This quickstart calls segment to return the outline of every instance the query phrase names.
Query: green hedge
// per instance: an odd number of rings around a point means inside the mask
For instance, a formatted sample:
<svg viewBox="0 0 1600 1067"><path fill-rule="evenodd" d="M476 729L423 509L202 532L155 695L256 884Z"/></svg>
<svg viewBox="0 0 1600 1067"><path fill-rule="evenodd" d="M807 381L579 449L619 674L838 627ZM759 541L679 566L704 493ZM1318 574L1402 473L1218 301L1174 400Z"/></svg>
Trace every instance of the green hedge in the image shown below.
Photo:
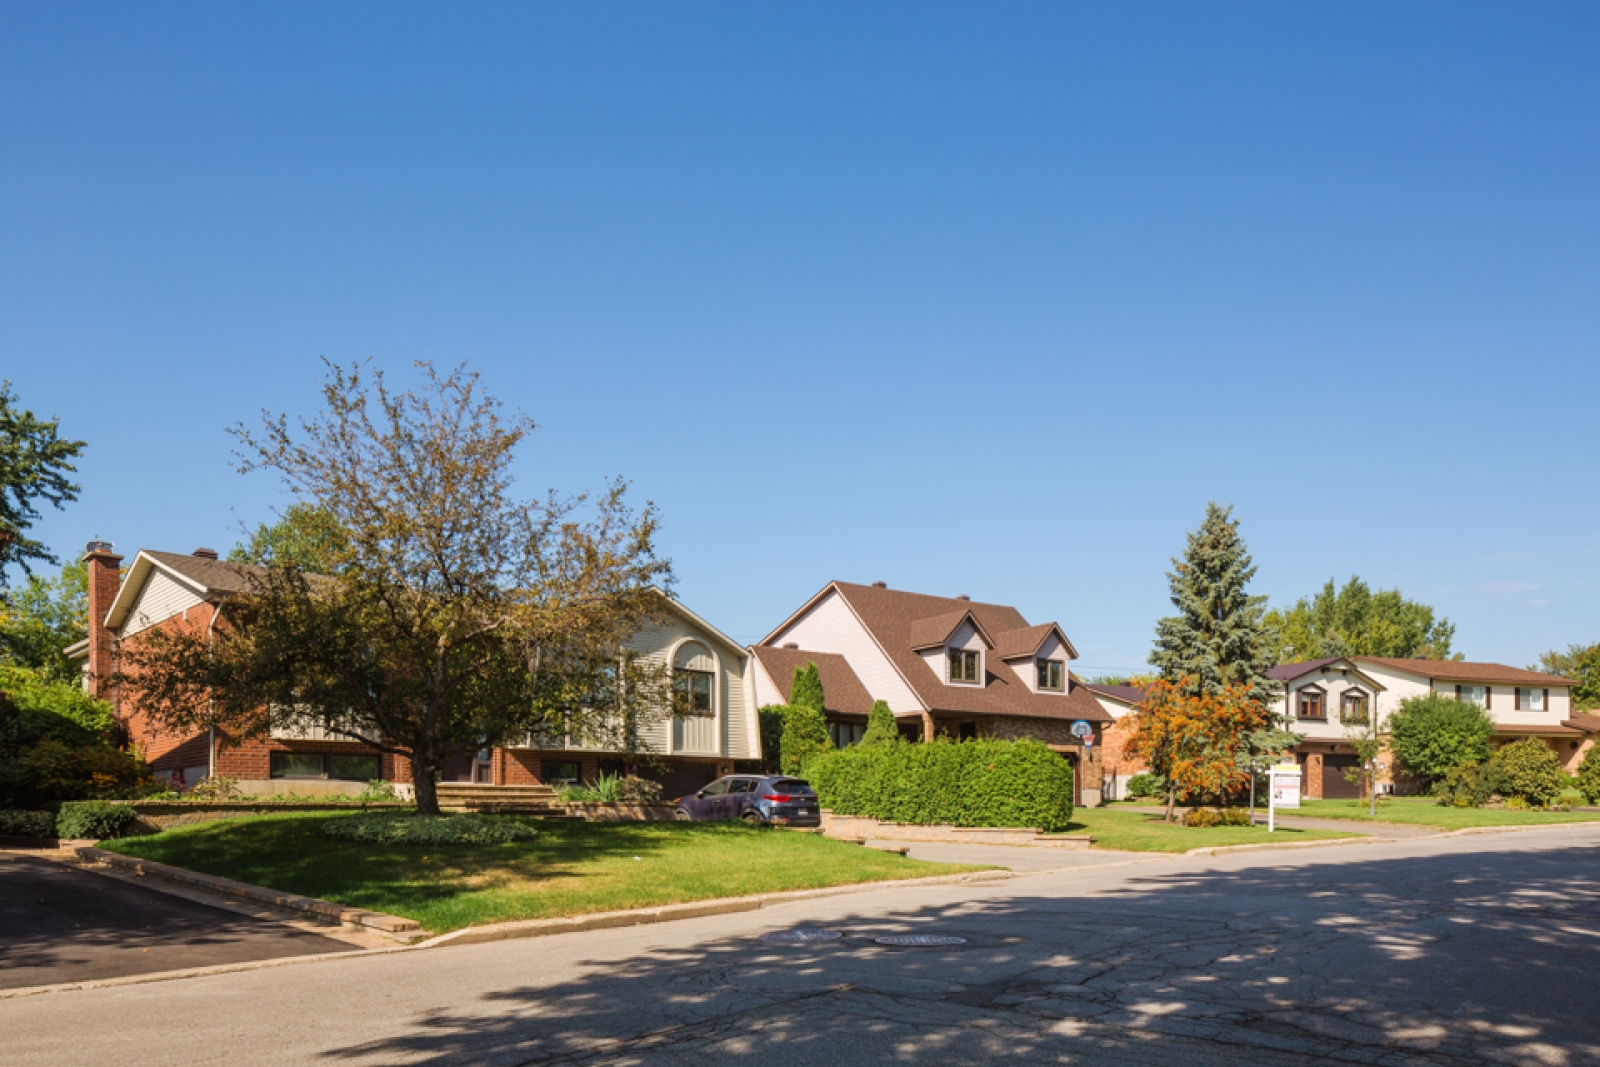
<svg viewBox="0 0 1600 1067"><path fill-rule="evenodd" d="M368 844L424 846L498 844L537 837L537 830L514 818L468 814L433 817L398 812L342 815L324 821L321 830L326 837Z"/></svg>
<svg viewBox="0 0 1600 1067"><path fill-rule="evenodd" d="M104 801L83 801L62 804L57 823L57 833L61 838L102 840L133 835L138 817L130 806Z"/></svg>
<svg viewBox="0 0 1600 1067"><path fill-rule="evenodd" d="M47 811L0 809L0 835L49 838L56 838L56 816Z"/></svg>
<svg viewBox="0 0 1600 1067"><path fill-rule="evenodd" d="M870 746L860 745L819 754L807 763L803 772L818 793L822 806L838 814L867 816L890 822L985 827L1028 827L1057 832L1069 824L1073 811L1073 772L1070 763L1043 744L1034 740L954 742L942 738L930 744L895 742Z"/></svg>

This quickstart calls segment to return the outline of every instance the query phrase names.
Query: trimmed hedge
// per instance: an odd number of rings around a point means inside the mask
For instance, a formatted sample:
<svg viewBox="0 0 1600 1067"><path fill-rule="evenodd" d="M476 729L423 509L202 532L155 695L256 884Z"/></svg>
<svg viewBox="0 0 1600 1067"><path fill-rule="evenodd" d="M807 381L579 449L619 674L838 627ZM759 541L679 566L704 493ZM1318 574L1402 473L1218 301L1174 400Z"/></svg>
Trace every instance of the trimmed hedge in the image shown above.
<svg viewBox="0 0 1600 1067"><path fill-rule="evenodd" d="M1069 762L1040 742L1032 740L955 742L941 738L930 744L895 741L887 744L857 745L816 755L803 769L824 807L840 815L861 815L889 822L983 827L1025 827L1057 832L1068 827L1073 811L1073 771Z"/></svg>
<svg viewBox="0 0 1600 1067"><path fill-rule="evenodd" d="M0 835L47 838L57 837L56 824L56 816L47 811L0 809Z"/></svg>
<svg viewBox="0 0 1600 1067"><path fill-rule="evenodd" d="M376 812L339 816L325 820L321 827L322 834L330 838L367 844L416 846L500 844L537 837L536 829L512 818L467 814L432 817L400 812Z"/></svg>
<svg viewBox="0 0 1600 1067"><path fill-rule="evenodd" d="M133 835L137 817L135 810L126 805L103 801L84 801L63 803L57 821L57 833L61 838L102 840Z"/></svg>

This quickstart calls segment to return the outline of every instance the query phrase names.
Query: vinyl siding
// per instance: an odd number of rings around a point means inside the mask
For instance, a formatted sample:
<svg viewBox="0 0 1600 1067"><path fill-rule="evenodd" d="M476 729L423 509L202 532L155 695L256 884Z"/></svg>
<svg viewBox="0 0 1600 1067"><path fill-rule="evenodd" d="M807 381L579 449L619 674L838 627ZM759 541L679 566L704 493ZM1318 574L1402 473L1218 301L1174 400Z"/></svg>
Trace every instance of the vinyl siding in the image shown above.
<svg viewBox="0 0 1600 1067"><path fill-rule="evenodd" d="M754 710L746 677L750 658L747 650L731 648L679 615L669 622L640 632L630 644L637 653L661 661L685 638L694 644L680 646L674 657L676 667L716 672L716 722L703 725L689 720L676 724L666 715L646 732L645 739L651 751L663 755L714 755L734 759L759 758L758 743L751 743L756 734L753 724Z"/></svg>
<svg viewBox="0 0 1600 1067"><path fill-rule="evenodd" d="M924 711L922 704L889 659L836 590L831 589L813 607L766 643L777 648L793 642L802 650L837 653L845 658L871 696L876 700L885 700L896 714Z"/></svg>
<svg viewBox="0 0 1600 1067"><path fill-rule="evenodd" d="M175 579L158 567L152 567L146 580L127 616L119 635L125 639L204 602L203 597L192 587Z"/></svg>

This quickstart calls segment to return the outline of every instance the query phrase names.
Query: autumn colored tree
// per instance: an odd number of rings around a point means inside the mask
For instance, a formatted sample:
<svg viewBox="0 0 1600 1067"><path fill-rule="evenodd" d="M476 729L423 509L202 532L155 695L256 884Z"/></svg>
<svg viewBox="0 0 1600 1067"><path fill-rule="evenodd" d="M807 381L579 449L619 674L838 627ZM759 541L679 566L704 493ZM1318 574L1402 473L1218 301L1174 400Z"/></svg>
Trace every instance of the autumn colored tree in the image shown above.
<svg viewBox="0 0 1600 1067"><path fill-rule="evenodd" d="M1250 735L1269 726L1270 713L1266 705L1252 696L1248 685L1228 685L1216 691L1198 690L1190 679L1181 678L1174 682L1163 678L1151 684L1133 717L1134 731L1128 742L1127 752L1141 759L1168 784L1166 821L1171 822L1179 794L1222 795L1249 782L1248 757Z"/></svg>

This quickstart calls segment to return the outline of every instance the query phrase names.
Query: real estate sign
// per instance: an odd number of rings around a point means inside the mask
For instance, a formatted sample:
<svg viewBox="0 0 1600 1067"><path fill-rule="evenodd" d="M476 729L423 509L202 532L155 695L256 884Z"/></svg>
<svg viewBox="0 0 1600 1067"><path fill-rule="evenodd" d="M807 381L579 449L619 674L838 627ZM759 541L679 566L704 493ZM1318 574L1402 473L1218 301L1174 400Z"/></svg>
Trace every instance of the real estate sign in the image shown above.
<svg viewBox="0 0 1600 1067"><path fill-rule="evenodd" d="M1293 763L1276 765L1270 768L1271 797L1270 804L1272 808L1300 808L1301 770L1299 766Z"/></svg>

